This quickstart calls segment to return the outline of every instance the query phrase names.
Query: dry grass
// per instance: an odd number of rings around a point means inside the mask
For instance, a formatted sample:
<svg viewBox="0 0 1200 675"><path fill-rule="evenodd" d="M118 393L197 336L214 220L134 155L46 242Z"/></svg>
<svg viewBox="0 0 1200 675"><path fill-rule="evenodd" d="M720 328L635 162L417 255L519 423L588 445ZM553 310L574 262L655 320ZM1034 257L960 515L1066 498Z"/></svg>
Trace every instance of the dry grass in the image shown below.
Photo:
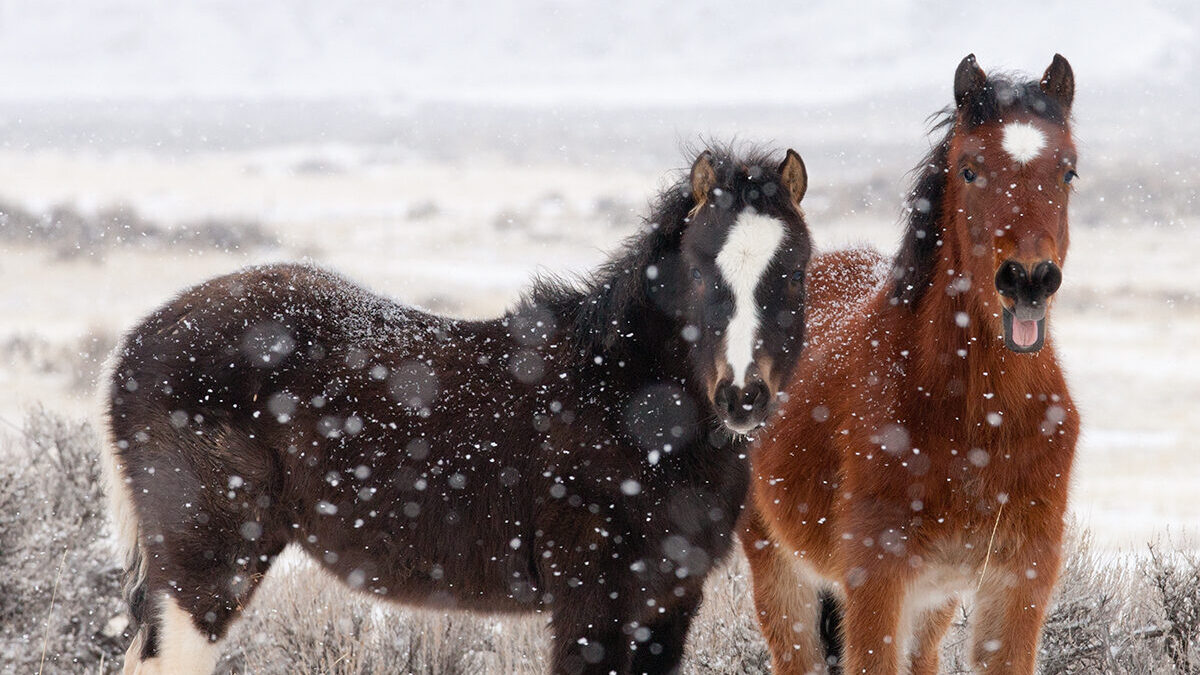
<svg viewBox="0 0 1200 675"><path fill-rule="evenodd" d="M0 551L0 672L38 672L44 649L46 673L115 673L126 641L117 570L99 487L96 434L90 427L38 409L8 435L0 453ZM546 616L502 617L411 610L382 604L344 589L298 555L289 553L266 579L247 612L223 645L222 673L291 673L362 675L377 673L538 673L546 671ZM1113 556L1094 551L1085 534L1074 538L1044 635L1040 669L1046 673L1200 673L1200 556L1192 549L1167 539L1136 555ZM746 562L739 554L710 577L703 610L692 630L685 670L690 673L767 673L767 650L754 622ZM965 673L970 612L963 611L944 646L944 673Z"/></svg>
<svg viewBox="0 0 1200 675"><path fill-rule="evenodd" d="M462 673L544 673L545 634L536 618L480 617L466 614L413 610L379 603L347 590L314 565L289 552L281 561L286 573L269 575L256 595L253 605L229 636L222 671L240 673L318 673L334 675L360 675L402 672L441 674Z"/></svg>

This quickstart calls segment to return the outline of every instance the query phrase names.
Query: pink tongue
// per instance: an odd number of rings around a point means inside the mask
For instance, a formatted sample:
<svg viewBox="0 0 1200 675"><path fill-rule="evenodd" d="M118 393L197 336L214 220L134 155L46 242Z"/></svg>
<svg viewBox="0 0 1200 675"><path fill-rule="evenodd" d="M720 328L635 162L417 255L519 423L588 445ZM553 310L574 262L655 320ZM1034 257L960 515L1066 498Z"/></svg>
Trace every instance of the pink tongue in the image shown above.
<svg viewBox="0 0 1200 675"><path fill-rule="evenodd" d="M1013 319L1012 338L1015 343L1022 347L1028 347L1032 345L1037 341L1038 335L1038 321L1021 321Z"/></svg>

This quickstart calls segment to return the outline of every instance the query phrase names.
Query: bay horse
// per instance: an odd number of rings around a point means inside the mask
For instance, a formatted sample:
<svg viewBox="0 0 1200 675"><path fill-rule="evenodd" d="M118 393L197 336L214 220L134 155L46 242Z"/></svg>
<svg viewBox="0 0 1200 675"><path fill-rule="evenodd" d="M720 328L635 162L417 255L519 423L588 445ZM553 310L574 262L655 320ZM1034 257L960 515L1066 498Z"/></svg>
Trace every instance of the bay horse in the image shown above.
<svg viewBox="0 0 1200 675"><path fill-rule="evenodd" d="M1068 242L1068 202L1077 159L1069 122L1075 80L1068 61L1058 54L1039 81L985 74L971 54L958 65L954 85L955 105L941 116L945 134L917 168L902 246L891 261L870 249L841 250L814 256L808 281L808 340L780 413L752 455L752 493L739 534L751 565L757 614L777 673L827 672L821 634L842 650L844 673L937 673L939 646L962 595L974 591L972 659L981 672L1033 673L1041 627L1059 568L1069 479L1080 422L1046 328L1047 305L1060 284Z"/></svg>
<svg viewBox="0 0 1200 675"><path fill-rule="evenodd" d="M111 496L128 550L127 593L135 636L126 654L125 673L208 673L215 667L220 641L284 546L293 543L348 587L394 602L441 609L549 613L553 671L562 673L669 672L677 669L706 575L730 550L749 483L748 432L765 422L795 363L803 340L804 274L812 246L800 206L808 181L802 158L790 149L781 161L761 151L739 153L716 147L698 155L688 177L658 196L644 228L592 276L576 283L542 277L510 312L492 321L453 320L404 306L318 268L287 264L256 267L201 283L161 307L123 337L105 387Z"/></svg>

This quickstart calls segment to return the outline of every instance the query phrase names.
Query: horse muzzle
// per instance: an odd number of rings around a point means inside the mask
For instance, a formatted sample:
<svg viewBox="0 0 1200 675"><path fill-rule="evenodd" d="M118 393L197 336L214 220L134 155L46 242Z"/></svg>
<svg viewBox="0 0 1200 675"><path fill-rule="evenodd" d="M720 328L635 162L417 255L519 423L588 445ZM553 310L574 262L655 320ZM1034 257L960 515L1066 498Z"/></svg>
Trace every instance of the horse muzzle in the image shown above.
<svg viewBox="0 0 1200 675"><path fill-rule="evenodd" d="M1001 265L995 276L995 286L1000 295L1012 302L1012 308L1002 305L1003 313L1002 320L1006 347L1015 352L1022 353L1037 352L1043 347L1046 335L1045 321L1049 298L1061 287L1062 277L1061 269L1053 262L1048 260L1029 265L1010 259Z"/></svg>
<svg viewBox="0 0 1200 675"><path fill-rule="evenodd" d="M713 398L713 404L724 425L736 434L746 434L765 424L773 397L767 385L759 379L752 379L744 386L739 386L727 380L718 385Z"/></svg>

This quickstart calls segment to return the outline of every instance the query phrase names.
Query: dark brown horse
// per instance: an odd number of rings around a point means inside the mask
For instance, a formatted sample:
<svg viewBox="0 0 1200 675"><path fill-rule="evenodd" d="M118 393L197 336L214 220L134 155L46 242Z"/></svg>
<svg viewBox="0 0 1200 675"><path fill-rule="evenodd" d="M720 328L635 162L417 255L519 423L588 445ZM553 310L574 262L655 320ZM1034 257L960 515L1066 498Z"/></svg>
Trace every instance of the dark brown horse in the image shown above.
<svg viewBox="0 0 1200 675"><path fill-rule="evenodd" d="M137 635L126 656L126 672L205 673L214 668L219 642L285 545L295 544L353 589L405 604L493 612L547 611L551 617L554 672L668 672L677 668L706 574L727 554L749 483L746 432L764 423L798 356L803 330L804 274L811 248L799 204L807 185L803 162L792 150L781 162L759 153L741 156L715 150L700 154L688 179L661 194L644 230L582 285L540 280L509 315L477 323L434 316L377 295L329 272L293 264L261 267L214 279L184 292L130 331L117 351L107 391L113 497L130 549L128 592Z"/></svg>
<svg viewBox="0 0 1200 675"><path fill-rule="evenodd" d="M1046 329L1047 305L1059 286L1068 245L1067 205L1077 160L1068 120L1075 86L1069 63L1057 54L1041 80L1021 81L986 75L969 55L955 73L955 105L944 116L945 135L918 168L903 247L891 262L870 250L844 250L817 256L811 268L807 309L809 338L780 419L754 456L753 488L742 541L752 567L759 618L778 673L825 672L826 664L819 633L822 589L833 586L844 608L842 639L846 673L937 673L938 647L962 594L975 592L973 660L986 673L1033 673L1042 622L1059 569L1064 514L1079 421Z"/></svg>

